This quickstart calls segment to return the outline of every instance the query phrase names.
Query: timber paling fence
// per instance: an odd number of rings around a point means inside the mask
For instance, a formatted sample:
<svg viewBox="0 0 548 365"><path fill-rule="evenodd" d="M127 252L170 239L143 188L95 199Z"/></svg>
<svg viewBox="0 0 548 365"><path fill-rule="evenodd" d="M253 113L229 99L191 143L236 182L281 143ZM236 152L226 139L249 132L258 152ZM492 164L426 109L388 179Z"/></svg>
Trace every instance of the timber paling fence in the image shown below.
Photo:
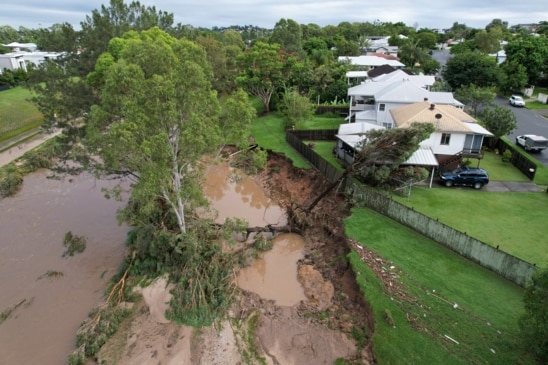
<svg viewBox="0 0 548 365"><path fill-rule="evenodd" d="M498 149L501 154L505 152L503 151L510 150L511 154L510 162L531 180L534 180L537 168L536 164L523 155L524 154L517 149L521 147L515 145L509 144L505 141L500 138L497 142L495 147Z"/></svg>
<svg viewBox="0 0 548 365"><path fill-rule="evenodd" d="M531 277L536 270L536 266L500 250L440 222L395 201L385 194L376 191L363 185L351 177L347 177L338 190L352 197L353 200L417 231L427 237L447 247L465 257L497 273L503 277L523 287L527 285ZM285 140L302 155L330 181L335 182L341 176L342 171L338 170L301 140L315 140L309 136L314 135L313 131L287 131ZM333 139L334 133L330 132Z"/></svg>

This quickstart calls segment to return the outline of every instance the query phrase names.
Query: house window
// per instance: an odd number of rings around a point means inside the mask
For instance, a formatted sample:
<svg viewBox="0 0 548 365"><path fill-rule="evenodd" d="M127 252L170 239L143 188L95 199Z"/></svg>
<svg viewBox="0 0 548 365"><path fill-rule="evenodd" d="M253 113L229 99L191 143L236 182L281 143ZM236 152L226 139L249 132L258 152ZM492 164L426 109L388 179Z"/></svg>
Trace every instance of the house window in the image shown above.
<svg viewBox="0 0 548 365"><path fill-rule="evenodd" d="M449 145L450 143L450 139L451 135L447 133L442 133L441 140L440 144L443 145Z"/></svg>
<svg viewBox="0 0 548 365"><path fill-rule="evenodd" d="M385 111L385 105L386 104L383 103L379 104L379 111Z"/></svg>

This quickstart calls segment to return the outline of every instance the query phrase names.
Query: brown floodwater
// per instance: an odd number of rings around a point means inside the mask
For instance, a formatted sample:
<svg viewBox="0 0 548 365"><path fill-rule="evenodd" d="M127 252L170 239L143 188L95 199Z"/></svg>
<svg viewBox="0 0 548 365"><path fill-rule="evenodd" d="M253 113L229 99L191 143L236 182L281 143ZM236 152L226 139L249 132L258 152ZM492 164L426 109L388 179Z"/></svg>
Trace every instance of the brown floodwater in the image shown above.
<svg viewBox="0 0 548 365"><path fill-rule="evenodd" d="M0 313L15 307L8 318L0 324L0 364L66 364L68 355L75 349L75 337L77 329L88 313L104 299L104 288L123 260L127 228L116 224L116 211L123 203L105 199L100 189L110 182L98 181L86 174L61 180L47 179L48 171L39 171L25 177L23 188L16 196L0 200ZM302 257L303 241L297 234L284 234L275 239L273 249L239 274L237 281L242 288L255 292L268 299L275 299L279 305L293 305L304 299L303 290L297 280L297 260ZM250 226L285 225L286 219L283 210L266 196L263 190L252 178L244 176L236 183L231 180L229 167L224 164L210 168L204 190L218 213L218 222L224 221L225 217L238 217L247 221ZM87 246L84 252L71 257L63 258L63 237L68 231L87 238ZM63 274L52 278L44 277L47 272L58 272Z"/></svg>
<svg viewBox="0 0 548 365"><path fill-rule="evenodd" d="M303 289L297 279L297 261L303 257L303 238L296 234L284 234L274 238L273 249L265 253L250 266L241 270L237 278L237 283L242 289L254 292L266 299L273 299L280 305L290 306L306 299ZM268 197L255 180L248 176L242 176L238 183L232 181L230 175L230 168L225 164L213 166L208 172L204 191L219 214L216 221L221 222L227 217L238 217L246 220L250 226L279 225L287 224L286 216L282 209Z"/></svg>
<svg viewBox="0 0 548 365"><path fill-rule="evenodd" d="M107 184L84 175L57 180L45 178L50 173L44 170L26 176L22 190L16 196L0 200L0 312L16 307L0 326L0 364L66 364L68 355L75 349L75 339L76 331L91 309L100 303L107 281L116 273L124 255L127 228L117 225L115 215L121 203L105 199L99 189ZM63 259L63 239L67 231L86 238L86 249L81 253ZM55 277L43 277L48 272L57 272L63 274Z"/></svg>
<svg viewBox="0 0 548 365"><path fill-rule="evenodd" d="M228 217L236 217L246 220L250 226L264 226L268 224L277 225L286 225L286 220L285 215L282 209L266 195L262 188L257 183L253 178L243 175L235 183L231 177L231 168L226 164L219 164L210 167L206 176L206 181L204 187L204 192L218 213L217 222L221 223Z"/></svg>
<svg viewBox="0 0 548 365"><path fill-rule="evenodd" d="M255 261L252 265L241 270L237 278L237 283L240 288L253 292L265 299L270 299L275 300L278 305L285 306L291 306L297 304L302 300L307 300L304 291L297 279L297 261L303 257L303 248L304 246L302 237L293 233L287 233L277 236L274 240L272 250L263 253L261 257Z"/></svg>

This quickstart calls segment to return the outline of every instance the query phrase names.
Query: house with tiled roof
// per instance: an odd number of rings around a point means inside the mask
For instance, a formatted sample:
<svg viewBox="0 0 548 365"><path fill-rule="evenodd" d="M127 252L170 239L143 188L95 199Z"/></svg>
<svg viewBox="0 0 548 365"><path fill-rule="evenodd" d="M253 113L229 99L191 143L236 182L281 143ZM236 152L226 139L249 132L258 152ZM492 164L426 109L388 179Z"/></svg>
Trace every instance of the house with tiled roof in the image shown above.
<svg viewBox="0 0 548 365"><path fill-rule="evenodd" d="M394 108L390 110L396 128L409 128L412 123L429 123L435 126L435 130L429 138L420 143L421 147L430 149L440 164L447 166L451 164L458 164L462 158L469 158L482 159L482 147L484 138L493 136L493 134L480 125L477 120L462 110L451 105L435 104L429 101L422 101L424 102L415 103Z"/></svg>
<svg viewBox="0 0 548 365"><path fill-rule="evenodd" d="M485 137L493 136L491 132L479 125L478 121L460 109L452 105L436 104L426 101L409 104L389 110L394 122L394 128L410 128L413 123L431 123L435 129L428 139L421 142L418 149L403 165L420 166L431 170L430 182L431 186L436 168L453 168L462 164L463 158L481 159L483 142ZM334 151L336 156L348 163L353 163L355 151L361 147L365 140L367 131L384 128L379 125L359 122L340 125L337 135L337 144Z"/></svg>

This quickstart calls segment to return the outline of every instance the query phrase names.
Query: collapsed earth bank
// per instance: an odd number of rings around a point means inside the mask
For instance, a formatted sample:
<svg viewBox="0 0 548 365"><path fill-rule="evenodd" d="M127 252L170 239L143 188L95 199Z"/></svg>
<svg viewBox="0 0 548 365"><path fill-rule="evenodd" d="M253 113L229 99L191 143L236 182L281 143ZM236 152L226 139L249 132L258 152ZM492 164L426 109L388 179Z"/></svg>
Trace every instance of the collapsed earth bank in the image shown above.
<svg viewBox="0 0 548 365"><path fill-rule="evenodd" d="M344 233L343 221L349 211L345 200L333 191L327 196L308 215L302 209L330 184L314 169L296 169L285 156L271 153L266 167L256 179L269 195L287 212L290 224L300 227L304 243L304 258L298 262L298 278L308 299L290 307L277 305L275 301L264 299L253 293L242 291L226 318L210 328L194 329L168 322L163 315L167 305L168 287L161 280L144 291L145 300L135 305L132 315L103 347L98 357L98 364L251 364L255 363L278 364L332 364L338 359L345 359L347 364L375 364L371 339L374 328L374 318L355 281L355 277L346 259L349 248L348 240Z"/></svg>

